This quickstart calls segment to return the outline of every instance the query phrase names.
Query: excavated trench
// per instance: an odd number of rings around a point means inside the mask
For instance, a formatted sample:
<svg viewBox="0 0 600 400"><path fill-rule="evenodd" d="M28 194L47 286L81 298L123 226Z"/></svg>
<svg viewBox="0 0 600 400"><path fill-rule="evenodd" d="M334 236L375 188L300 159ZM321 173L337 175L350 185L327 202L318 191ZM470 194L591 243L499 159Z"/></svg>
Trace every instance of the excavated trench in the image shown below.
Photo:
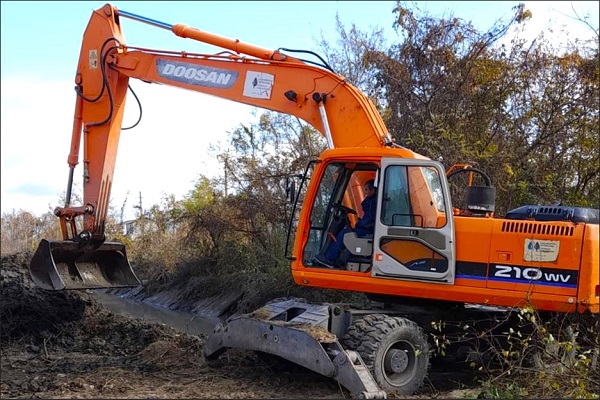
<svg viewBox="0 0 600 400"><path fill-rule="evenodd" d="M173 328L182 333L193 335L207 335L211 333L218 320L217 318L205 317L195 314L173 310L146 302L142 302L125 298L111 294L97 291L92 295L101 305L116 314L141 320L150 323L164 324Z"/></svg>

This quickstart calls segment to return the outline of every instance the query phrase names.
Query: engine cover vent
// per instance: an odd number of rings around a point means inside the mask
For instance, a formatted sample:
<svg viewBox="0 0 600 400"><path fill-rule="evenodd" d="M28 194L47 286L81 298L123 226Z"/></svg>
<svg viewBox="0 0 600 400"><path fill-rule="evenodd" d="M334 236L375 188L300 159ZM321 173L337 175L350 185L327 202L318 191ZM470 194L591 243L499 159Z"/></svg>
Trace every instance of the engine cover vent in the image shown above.
<svg viewBox="0 0 600 400"><path fill-rule="evenodd" d="M581 222L594 224L598 224L600 219L600 213L598 209L585 208L579 207L557 206L526 205L510 211L506 214L505 219L544 221L564 221Z"/></svg>
<svg viewBox="0 0 600 400"><path fill-rule="evenodd" d="M574 226L558 225L552 225L534 222L529 222L505 221L502 225L502 232L517 233L521 233L537 235L562 236L573 236L574 230Z"/></svg>

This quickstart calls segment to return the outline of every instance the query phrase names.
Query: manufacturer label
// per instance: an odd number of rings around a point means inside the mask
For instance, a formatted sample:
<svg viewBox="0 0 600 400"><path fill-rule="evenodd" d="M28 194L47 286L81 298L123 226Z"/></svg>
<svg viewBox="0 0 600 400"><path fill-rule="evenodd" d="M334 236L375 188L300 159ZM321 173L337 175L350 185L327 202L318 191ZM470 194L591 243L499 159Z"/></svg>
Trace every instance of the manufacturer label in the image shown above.
<svg viewBox="0 0 600 400"><path fill-rule="evenodd" d="M560 242L558 241L525 239L523 259L527 261L540 262L551 262L556 261L559 253L559 248Z"/></svg>
<svg viewBox="0 0 600 400"><path fill-rule="evenodd" d="M243 95L247 97L257 98L262 99L270 99L272 90L274 83L274 75L266 73L257 72L253 71L247 71L244 86Z"/></svg>
<svg viewBox="0 0 600 400"><path fill-rule="evenodd" d="M192 85L207 87L222 88L229 88L233 86L239 75L237 72L218 68L200 66L188 63L156 59L158 75L167 79Z"/></svg>

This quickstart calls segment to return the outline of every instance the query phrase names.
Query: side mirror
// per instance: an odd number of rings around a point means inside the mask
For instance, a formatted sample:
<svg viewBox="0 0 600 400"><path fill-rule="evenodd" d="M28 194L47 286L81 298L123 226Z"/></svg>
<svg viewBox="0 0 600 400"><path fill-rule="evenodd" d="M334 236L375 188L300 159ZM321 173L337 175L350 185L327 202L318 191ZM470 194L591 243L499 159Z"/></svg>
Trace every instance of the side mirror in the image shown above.
<svg viewBox="0 0 600 400"><path fill-rule="evenodd" d="M287 176L286 179L286 196L289 202L292 204L295 202L297 193L296 192L296 183L294 177L295 176Z"/></svg>

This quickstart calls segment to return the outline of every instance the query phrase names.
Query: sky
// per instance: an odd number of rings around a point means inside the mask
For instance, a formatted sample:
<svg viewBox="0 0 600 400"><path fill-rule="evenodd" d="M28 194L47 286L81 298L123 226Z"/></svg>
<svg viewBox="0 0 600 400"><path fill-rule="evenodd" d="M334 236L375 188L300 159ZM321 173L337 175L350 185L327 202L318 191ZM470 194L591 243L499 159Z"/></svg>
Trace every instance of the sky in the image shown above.
<svg viewBox="0 0 600 400"><path fill-rule="evenodd" d="M1 1L1 132L1 191L0 204L2 213L24 210L37 215L53 210L60 202L67 185L68 171L67 157L69 152L75 99L74 78L82 37L92 11L100 8L107 2L83 1L68 2L48 1ZM125 219L133 218L141 194L144 209L158 203L166 195L174 194L179 200L190 191L201 174L210 178L222 174L218 162L207 150L211 145L226 146L227 134L238 126L256 121L256 108L173 87L146 84L132 79L131 85L142 102L143 118L138 127L121 133L110 204L119 210L125 204ZM322 33L332 44L336 41L335 18L336 12L345 26L355 25L362 30L383 29L389 44L398 38L393 28L395 1L116 1L112 2L118 9L170 24L181 23L215 34L269 49L286 48L319 51L317 41ZM589 16L591 25L598 28L598 1L561 2L527 1L524 5L534 13L528 29L532 37L545 30L565 28L574 37L590 37L591 29L573 19L574 9L582 16ZM499 19L509 17L518 2L420 1L416 5L434 16L453 15L473 23L478 29L487 30ZM216 54L222 49L177 37L169 31L126 19L122 28L128 45L167 50ZM137 106L131 95L126 105L124 127L137 119ZM75 172L76 190L81 190L81 162Z"/></svg>

